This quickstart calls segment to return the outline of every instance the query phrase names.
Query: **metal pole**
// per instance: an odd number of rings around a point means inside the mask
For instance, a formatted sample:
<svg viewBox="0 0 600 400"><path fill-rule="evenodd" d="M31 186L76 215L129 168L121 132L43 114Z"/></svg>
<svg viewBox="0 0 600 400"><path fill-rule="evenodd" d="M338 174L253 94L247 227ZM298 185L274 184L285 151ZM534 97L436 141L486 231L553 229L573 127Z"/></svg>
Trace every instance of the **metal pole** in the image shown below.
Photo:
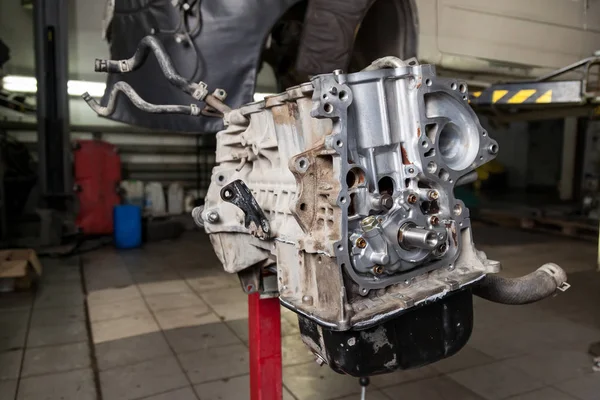
<svg viewBox="0 0 600 400"><path fill-rule="evenodd" d="M255 293L248 296L248 307L249 315L248 319L249 335L250 373L250 400L282 400L282 370L280 306L278 297L272 298L260 299L260 293Z"/></svg>
<svg viewBox="0 0 600 400"><path fill-rule="evenodd" d="M67 11L69 7L67 0L36 0L34 4L34 17L35 57L37 88L37 96L39 180L45 207L63 209L67 207L68 196L72 194L72 174L70 160L69 108L67 87L68 77L68 26Z"/></svg>

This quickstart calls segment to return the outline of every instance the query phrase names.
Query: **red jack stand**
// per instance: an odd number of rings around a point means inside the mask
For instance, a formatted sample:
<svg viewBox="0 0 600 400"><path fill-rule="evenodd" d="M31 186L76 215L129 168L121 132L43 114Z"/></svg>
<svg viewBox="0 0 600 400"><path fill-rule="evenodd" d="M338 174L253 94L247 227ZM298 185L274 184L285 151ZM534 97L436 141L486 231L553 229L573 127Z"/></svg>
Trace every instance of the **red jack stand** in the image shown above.
<svg viewBox="0 0 600 400"><path fill-rule="evenodd" d="M282 400L282 370L281 337L280 305L278 297L261 299L259 293L255 293L248 296L248 317L249 339L250 373L250 400Z"/></svg>

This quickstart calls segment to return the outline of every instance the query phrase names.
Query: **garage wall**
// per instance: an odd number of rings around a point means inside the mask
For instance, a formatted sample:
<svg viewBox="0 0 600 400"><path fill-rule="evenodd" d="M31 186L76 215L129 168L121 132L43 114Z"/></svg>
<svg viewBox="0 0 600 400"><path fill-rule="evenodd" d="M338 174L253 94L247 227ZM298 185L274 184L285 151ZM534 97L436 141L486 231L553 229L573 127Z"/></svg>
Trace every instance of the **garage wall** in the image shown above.
<svg viewBox="0 0 600 400"><path fill-rule="evenodd" d="M492 126L485 117L480 117L481 124L488 132L491 137L499 143L499 152L496 160L506 167L508 175L508 183L511 188L525 188L527 185L527 168L528 144L529 138L527 122L518 122L503 126Z"/></svg>

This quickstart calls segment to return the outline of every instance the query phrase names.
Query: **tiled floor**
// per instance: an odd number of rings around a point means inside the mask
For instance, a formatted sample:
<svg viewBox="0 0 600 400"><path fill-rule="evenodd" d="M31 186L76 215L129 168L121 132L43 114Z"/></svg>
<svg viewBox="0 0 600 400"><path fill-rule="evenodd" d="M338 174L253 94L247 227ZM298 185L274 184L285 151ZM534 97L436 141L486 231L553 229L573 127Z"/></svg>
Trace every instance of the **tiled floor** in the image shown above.
<svg viewBox="0 0 600 400"><path fill-rule="evenodd" d="M179 241L148 244L144 249L122 252L107 248L77 258L44 260L45 276L36 295L25 293L0 296L0 399L29 399L63 400L80 399L229 400L248 399L247 302L236 277L223 273L205 234L188 233ZM570 274L571 290L554 298L529 306L503 306L475 299L476 323L470 343L456 356L423 368L373 377L367 400L490 400L501 399L524 400L600 400L600 375L592 373L591 360L586 351L589 344L600 339L600 277L594 272L596 246L592 244L481 226L475 228L477 243L489 256L504 261L506 275L522 275L549 261L560 263ZM360 388L356 379L336 374L326 367L319 367L299 339L295 315L282 309L283 351L285 399L358 400Z"/></svg>

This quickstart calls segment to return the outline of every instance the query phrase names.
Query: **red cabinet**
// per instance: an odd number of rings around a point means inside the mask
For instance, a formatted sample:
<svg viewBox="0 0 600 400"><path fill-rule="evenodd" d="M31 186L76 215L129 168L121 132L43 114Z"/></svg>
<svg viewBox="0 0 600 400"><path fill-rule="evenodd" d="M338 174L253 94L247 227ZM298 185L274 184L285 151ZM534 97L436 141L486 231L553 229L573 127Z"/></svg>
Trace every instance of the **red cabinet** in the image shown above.
<svg viewBox="0 0 600 400"><path fill-rule="evenodd" d="M121 202L118 189L121 178L121 162L116 146L99 140L79 140L74 147L74 164L75 188L79 203L79 209L76 221L77 226L81 229L84 234L113 234L113 207Z"/></svg>

